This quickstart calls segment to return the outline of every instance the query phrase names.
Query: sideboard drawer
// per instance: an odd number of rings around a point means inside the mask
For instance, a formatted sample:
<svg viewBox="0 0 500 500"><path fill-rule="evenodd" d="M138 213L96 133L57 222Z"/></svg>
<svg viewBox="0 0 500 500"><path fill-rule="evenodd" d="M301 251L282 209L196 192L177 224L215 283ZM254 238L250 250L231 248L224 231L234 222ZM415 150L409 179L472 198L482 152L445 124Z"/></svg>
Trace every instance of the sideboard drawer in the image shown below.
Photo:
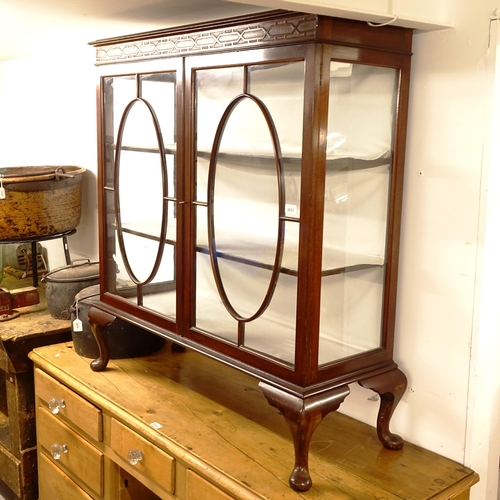
<svg viewBox="0 0 500 500"><path fill-rule="evenodd" d="M84 432L90 437L96 441L102 441L102 411L51 377L40 370L36 368L35 373L36 395L49 406L54 407L52 413L61 415Z"/></svg>
<svg viewBox="0 0 500 500"><path fill-rule="evenodd" d="M56 462L79 478L93 491L102 496L103 492L103 453L77 434L69 427L60 420L54 416L43 407L39 407L37 415L38 423L38 443L46 454L53 457ZM55 457L51 452L53 446L57 446L61 447L59 456Z"/></svg>
<svg viewBox="0 0 500 500"><path fill-rule="evenodd" d="M142 437L113 418L111 421L111 431L110 444L112 449L124 460L133 466L138 472L152 480L169 493L173 493L174 485L175 459ZM130 452L140 452L135 460L131 460Z"/></svg>
<svg viewBox="0 0 500 500"><path fill-rule="evenodd" d="M187 470L186 479L186 500L197 500L201 499L208 500L233 500L233 497L232 497L221 490L215 485L209 482L191 470Z"/></svg>
<svg viewBox="0 0 500 500"><path fill-rule="evenodd" d="M38 466L39 474L39 500L92 500L92 498L84 491L62 471L49 460L44 454L40 454Z"/></svg>

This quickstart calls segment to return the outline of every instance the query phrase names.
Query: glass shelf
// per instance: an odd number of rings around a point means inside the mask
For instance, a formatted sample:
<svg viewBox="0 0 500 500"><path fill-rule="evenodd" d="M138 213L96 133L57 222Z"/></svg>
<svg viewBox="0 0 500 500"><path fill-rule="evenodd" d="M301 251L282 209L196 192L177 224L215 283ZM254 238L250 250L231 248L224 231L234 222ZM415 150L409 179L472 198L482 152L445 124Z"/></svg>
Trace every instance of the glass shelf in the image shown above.
<svg viewBox="0 0 500 500"><path fill-rule="evenodd" d="M262 235L256 235L256 240L251 247L245 246L239 248L233 243L239 239L232 233L228 233L225 240L233 242L231 250L218 251L217 256L234 262L272 271L274 258L274 247L271 240L266 244ZM366 255L347 252L332 248L327 248L323 255L324 267L321 274L322 277L374 268L379 268L385 265L383 255ZM142 230L127 228L125 223L122 227L123 232L159 243L160 239L158 235L160 226L159 222L150 222L141 223ZM279 272L297 277L298 273L297 269L292 267L292 263L297 263L297 251L292 254L284 255L283 264ZM205 254L209 254L208 244L196 245L196 251ZM166 234L175 234L176 222L170 224ZM168 237L164 242L169 245L176 245L176 241ZM222 246L229 247L222 242Z"/></svg>
<svg viewBox="0 0 500 500"><path fill-rule="evenodd" d="M348 171L368 169L386 165L390 168L392 161L391 155L385 152L376 158L329 157L327 157L326 164L327 171ZM262 154L238 152L233 153L223 152L218 153L218 161L231 165L235 168L250 168L265 169L272 168L276 158L271 154ZM282 159L284 166L291 169L300 170L303 163L303 158L299 155L291 155L283 154ZM159 153L159 147L153 147L126 146L122 145L121 150L143 153ZM173 155L176 154L177 149L175 144L164 145L165 154ZM197 157L202 159L209 160L211 156L211 151L197 150ZM109 148L114 151L116 148L116 144L108 144Z"/></svg>

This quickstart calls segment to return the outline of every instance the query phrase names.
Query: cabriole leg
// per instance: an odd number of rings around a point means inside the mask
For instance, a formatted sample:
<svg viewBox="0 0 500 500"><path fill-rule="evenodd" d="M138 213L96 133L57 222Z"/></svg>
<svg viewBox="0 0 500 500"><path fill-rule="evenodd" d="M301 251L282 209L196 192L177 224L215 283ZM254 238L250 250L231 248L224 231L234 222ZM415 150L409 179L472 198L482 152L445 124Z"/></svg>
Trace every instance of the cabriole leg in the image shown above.
<svg viewBox="0 0 500 500"><path fill-rule="evenodd" d="M404 443L401 437L390 432L389 427L391 418L397 405L401 399L407 387L407 379L404 373L400 369L395 369L388 372L369 378L359 381L359 385L372 390L379 394L381 401L377 421L377 431L378 437L384 447L393 450L397 450L402 448Z"/></svg>
<svg viewBox="0 0 500 500"><path fill-rule="evenodd" d="M110 359L110 351L107 336L107 329L116 319L116 317L92 306L88 314L88 319L89 325L99 348L99 357L91 362L90 366L93 371L101 371L105 369Z"/></svg>
<svg viewBox="0 0 500 500"><path fill-rule="evenodd" d="M309 490L312 485L308 464L309 446L313 433L322 420L328 413L337 410L346 397L350 393L348 386L343 386L329 390L313 396L304 398L298 397L268 384L260 381L259 386L270 404L278 409L283 415L291 432L294 444L295 456L295 465L289 479L290 486L296 491L303 492Z"/></svg>

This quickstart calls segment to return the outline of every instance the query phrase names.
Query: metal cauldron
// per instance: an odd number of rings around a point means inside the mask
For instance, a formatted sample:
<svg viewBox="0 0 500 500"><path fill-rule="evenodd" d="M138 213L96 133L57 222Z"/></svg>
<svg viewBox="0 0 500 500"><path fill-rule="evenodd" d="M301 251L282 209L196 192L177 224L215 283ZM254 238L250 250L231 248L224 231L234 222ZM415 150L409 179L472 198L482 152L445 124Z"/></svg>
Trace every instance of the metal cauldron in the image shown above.
<svg viewBox="0 0 500 500"><path fill-rule="evenodd" d="M47 305L50 315L57 319L71 319L71 307L77 294L85 288L99 283L99 266L98 262L91 262L87 260L82 261L76 261L69 265L54 269L45 275L42 279L46 287L46 293Z"/></svg>
<svg viewBox="0 0 500 500"><path fill-rule="evenodd" d="M82 185L83 174L86 169L82 167L72 166L29 166L24 167L8 167L0 168L0 179L3 190L0 199L0 241L11 241L31 239L42 236L49 236L72 230L78 226L81 217Z"/></svg>

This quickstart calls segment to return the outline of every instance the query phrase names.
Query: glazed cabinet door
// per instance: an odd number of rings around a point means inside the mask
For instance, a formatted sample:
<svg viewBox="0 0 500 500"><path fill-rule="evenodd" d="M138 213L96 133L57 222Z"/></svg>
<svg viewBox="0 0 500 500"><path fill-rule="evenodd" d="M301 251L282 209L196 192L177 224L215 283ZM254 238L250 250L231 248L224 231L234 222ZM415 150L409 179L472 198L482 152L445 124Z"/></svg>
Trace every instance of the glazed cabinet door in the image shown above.
<svg viewBox="0 0 500 500"><path fill-rule="evenodd" d="M175 59L161 65L161 69L149 69L139 65L136 72L127 69L127 73L104 76L101 80L102 124L101 165L106 165L101 174L105 220L101 221L105 244L104 248L105 276L105 291L111 294L111 301L118 300L122 309L129 307L142 308L146 314L160 315L175 321L178 277L176 272L178 199L177 172L179 157L177 145L180 137L180 127L178 121L180 60Z"/></svg>
<svg viewBox="0 0 500 500"><path fill-rule="evenodd" d="M194 146L193 170L194 188L190 194L192 244L190 250L193 288L195 293L191 314L190 334L198 341L210 345L217 344L219 349L246 360L255 354L272 366L280 366L292 371L295 363L295 322L297 297L298 249L300 218L303 127L306 87L305 79L307 46L298 46L292 50L282 49L259 50L241 53L236 57L209 56L186 58L186 80L192 87L187 94L192 97L193 119L191 130Z"/></svg>
<svg viewBox="0 0 500 500"><path fill-rule="evenodd" d="M352 62L335 59L335 49L303 45L288 49L252 51L230 58L217 55L187 58L186 69L192 112L191 136L194 147L191 200L191 249L192 288L195 292L189 333L199 342L216 348L289 380L315 376L319 370L361 354L380 352L384 356L384 309L388 236L391 221L397 100L400 72L396 66L383 67L381 61L355 56Z"/></svg>

